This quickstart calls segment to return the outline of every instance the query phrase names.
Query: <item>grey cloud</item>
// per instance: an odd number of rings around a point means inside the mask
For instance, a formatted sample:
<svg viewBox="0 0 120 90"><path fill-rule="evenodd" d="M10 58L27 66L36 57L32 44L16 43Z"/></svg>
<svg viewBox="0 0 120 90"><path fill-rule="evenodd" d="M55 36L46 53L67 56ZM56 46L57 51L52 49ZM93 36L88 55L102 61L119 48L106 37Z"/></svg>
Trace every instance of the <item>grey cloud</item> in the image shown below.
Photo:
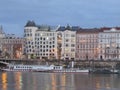
<svg viewBox="0 0 120 90"><path fill-rule="evenodd" d="M4 24L6 27L7 25L10 26L12 22L12 24L13 24L11 28L14 29L14 28L19 30L19 32L21 28L19 27L24 27L24 24L30 19L34 20L39 24L43 24L41 23L53 25L64 24L70 23L72 25L79 25L85 27L97 27L106 25L111 26L117 25L118 26L120 22L119 20L120 18L120 5L119 7L120 0L1 0L0 3L0 24ZM7 29L8 33L10 28ZM15 25L17 26L14 26Z"/></svg>

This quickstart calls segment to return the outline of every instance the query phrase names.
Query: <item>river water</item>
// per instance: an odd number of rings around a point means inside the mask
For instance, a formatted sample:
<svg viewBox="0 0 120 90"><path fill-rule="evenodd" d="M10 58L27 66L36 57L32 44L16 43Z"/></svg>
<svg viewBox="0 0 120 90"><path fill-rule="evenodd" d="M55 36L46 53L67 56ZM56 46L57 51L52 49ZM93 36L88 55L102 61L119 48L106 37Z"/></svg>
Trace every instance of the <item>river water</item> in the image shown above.
<svg viewBox="0 0 120 90"><path fill-rule="evenodd" d="M120 90L120 75L114 74L96 74L76 73L50 73L32 72L0 72L0 90Z"/></svg>

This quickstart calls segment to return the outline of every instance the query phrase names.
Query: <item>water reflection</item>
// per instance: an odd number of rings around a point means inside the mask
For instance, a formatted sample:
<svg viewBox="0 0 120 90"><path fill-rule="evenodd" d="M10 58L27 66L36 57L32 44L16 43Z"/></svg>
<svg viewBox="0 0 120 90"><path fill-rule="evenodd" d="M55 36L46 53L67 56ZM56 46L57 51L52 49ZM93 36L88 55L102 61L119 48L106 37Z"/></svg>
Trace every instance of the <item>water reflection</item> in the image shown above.
<svg viewBox="0 0 120 90"><path fill-rule="evenodd" d="M21 90L22 88L22 77L21 72L15 72L14 75L15 73L14 77L15 75L15 82L16 86L15 89L17 90Z"/></svg>
<svg viewBox="0 0 120 90"><path fill-rule="evenodd" d="M2 79L2 90L7 90L7 73L3 72L5 73L2 73L1 77Z"/></svg>
<svg viewBox="0 0 120 90"><path fill-rule="evenodd" d="M66 73L48 73L30 72L0 72L0 90L120 90L120 76L118 75L102 75L86 74L82 74L76 73L78 74Z"/></svg>
<svg viewBox="0 0 120 90"><path fill-rule="evenodd" d="M75 83L74 78L74 74L69 74L69 75L65 73L57 73L55 74L56 73L52 74L52 78L51 76L52 80L52 89L50 90L66 90L66 88L69 88L69 90L73 90L74 86L75 88L74 83Z"/></svg>

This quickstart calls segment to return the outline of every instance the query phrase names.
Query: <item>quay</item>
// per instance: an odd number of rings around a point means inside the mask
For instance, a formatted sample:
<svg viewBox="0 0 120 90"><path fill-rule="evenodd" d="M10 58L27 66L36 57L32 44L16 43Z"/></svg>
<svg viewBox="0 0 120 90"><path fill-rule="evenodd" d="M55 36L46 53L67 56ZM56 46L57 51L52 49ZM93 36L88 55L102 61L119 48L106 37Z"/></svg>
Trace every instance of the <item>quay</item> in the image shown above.
<svg viewBox="0 0 120 90"><path fill-rule="evenodd" d="M96 68L103 68L101 67L108 68L106 67L111 68L109 67L114 68L115 67L119 68L120 66L120 60L55 60L57 59L53 60L55 59L51 60L47 60L33 59L8 59L0 58L0 61L7 62L7 63L20 64L46 64L47 61L48 64L63 65L70 66L72 61L74 61L74 67L76 68L80 67L79 68L85 67L89 68L87 67Z"/></svg>

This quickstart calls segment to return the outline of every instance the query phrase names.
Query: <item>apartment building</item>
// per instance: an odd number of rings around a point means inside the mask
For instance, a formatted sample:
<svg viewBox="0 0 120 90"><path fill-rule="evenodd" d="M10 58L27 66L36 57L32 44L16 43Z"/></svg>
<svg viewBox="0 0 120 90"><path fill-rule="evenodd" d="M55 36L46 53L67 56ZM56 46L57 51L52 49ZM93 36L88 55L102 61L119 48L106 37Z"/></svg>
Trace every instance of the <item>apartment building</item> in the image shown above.
<svg viewBox="0 0 120 90"><path fill-rule="evenodd" d="M120 60L120 28L116 27L117 28L101 28L101 32L99 32L98 42L99 40L98 44L99 43L98 47L99 45L98 49L99 47L99 58L98 56L99 59L108 60Z"/></svg>
<svg viewBox="0 0 120 90"><path fill-rule="evenodd" d="M98 39L99 29L96 28L92 29L84 29L80 28L77 32L76 37L76 59L79 60L94 60L98 59Z"/></svg>
<svg viewBox="0 0 120 90"><path fill-rule="evenodd" d="M58 32L58 45L59 49L58 49L60 57L60 59L69 60L75 60L76 45L76 31L80 28L77 26L70 27L68 24L65 28L65 26L62 27L62 26L58 29L57 34Z"/></svg>
<svg viewBox="0 0 120 90"><path fill-rule="evenodd" d="M2 43L1 41L2 47L2 57L5 58L18 59L22 59L23 58L24 50L24 38L17 37L13 34L6 34L4 38L2 38Z"/></svg>

